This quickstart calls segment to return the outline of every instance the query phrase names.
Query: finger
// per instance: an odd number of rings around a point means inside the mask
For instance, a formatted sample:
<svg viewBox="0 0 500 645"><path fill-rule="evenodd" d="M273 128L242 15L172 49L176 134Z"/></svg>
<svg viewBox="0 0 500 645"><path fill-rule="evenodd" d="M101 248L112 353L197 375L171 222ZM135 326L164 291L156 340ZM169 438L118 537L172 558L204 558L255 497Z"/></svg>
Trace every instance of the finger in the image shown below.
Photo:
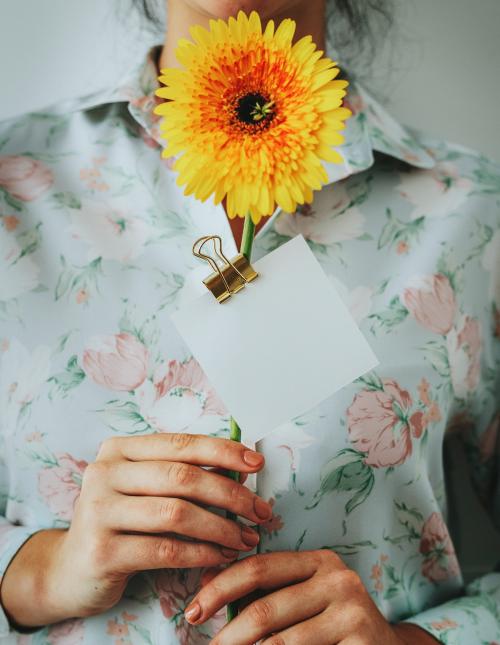
<svg viewBox="0 0 500 645"><path fill-rule="evenodd" d="M109 556L109 561L107 565L111 572L128 574L151 569L174 568L212 567L229 563L239 556L238 551L205 543L189 542L169 536L148 536L126 535L121 534L113 542L113 549Z"/></svg>
<svg viewBox="0 0 500 645"><path fill-rule="evenodd" d="M269 520L272 515L272 507L249 489L230 479L190 464L165 461L125 462L113 462L113 467L108 469L107 483L115 490L128 495L141 495L178 497L227 510L257 523Z"/></svg>
<svg viewBox="0 0 500 645"><path fill-rule="evenodd" d="M347 645L347 641L339 641L332 637L332 625L326 617L322 613L314 617L294 625L291 627L273 635L261 642L261 645L303 645L307 643L311 645L335 645L339 643L342 645ZM360 641L355 639L348 645L357 645Z"/></svg>
<svg viewBox="0 0 500 645"><path fill-rule="evenodd" d="M202 435L183 433L156 433L148 435L128 437L112 437L107 439L102 443L97 456L97 460L112 460L125 459L133 461L163 460L184 462L204 466L212 466L230 470L249 472L256 472L264 466L264 457L260 454L235 441Z"/></svg>
<svg viewBox="0 0 500 645"><path fill-rule="evenodd" d="M303 583L292 585L263 597L248 606L234 619L224 627L215 640L216 645L250 645L269 635L296 624L315 616L324 610L329 602L322 590L315 581L309 580ZM302 641L312 643L312 640Z"/></svg>
<svg viewBox="0 0 500 645"><path fill-rule="evenodd" d="M303 552L280 552L247 557L224 570L208 584L200 590L193 600L188 609L196 605L200 611L196 624L204 622L217 611L227 604L249 594L257 589L271 589L280 588L291 583L304 581L314 575L320 565L320 558L317 551Z"/></svg>
<svg viewBox="0 0 500 645"><path fill-rule="evenodd" d="M183 499L159 497L137 497L121 495L114 495L110 501L112 502L106 510L106 524L114 530L131 532L162 533L169 532L203 541L210 542L234 549L248 551L254 548L259 541L259 534L249 526L245 526L215 514Z"/></svg>
<svg viewBox="0 0 500 645"><path fill-rule="evenodd" d="M218 568L210 568L206 570L205 570L202 575L200 581L200 583L202 587L209 583L211 580L219 574L221 570Z"/></svg>

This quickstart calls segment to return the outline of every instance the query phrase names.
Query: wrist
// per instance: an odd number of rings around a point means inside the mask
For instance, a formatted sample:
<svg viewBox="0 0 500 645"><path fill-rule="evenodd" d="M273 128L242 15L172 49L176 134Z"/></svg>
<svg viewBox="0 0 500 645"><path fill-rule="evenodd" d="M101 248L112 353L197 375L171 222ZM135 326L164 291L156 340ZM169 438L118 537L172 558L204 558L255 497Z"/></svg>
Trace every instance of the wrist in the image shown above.
<svg viewBox="0 0 500 645"><path fill-rule="evenodd" d="M9 565L2 580L1 593L2 604L13 627L19 631L32 630L68 617L62 604L57 599L57 583L54 564L57 560L58 547L64 537L66 531L58 529L40 530L32 535L16 554Z"/></svg>
<svg viewBox="0 0 500 645"><path fill-rule="evenodd" d="M400 638L402 645L434 645L438 644L441 645L441 642L435 638L428 632L414 623L397 623L392 626L394 633Z"/></svg>

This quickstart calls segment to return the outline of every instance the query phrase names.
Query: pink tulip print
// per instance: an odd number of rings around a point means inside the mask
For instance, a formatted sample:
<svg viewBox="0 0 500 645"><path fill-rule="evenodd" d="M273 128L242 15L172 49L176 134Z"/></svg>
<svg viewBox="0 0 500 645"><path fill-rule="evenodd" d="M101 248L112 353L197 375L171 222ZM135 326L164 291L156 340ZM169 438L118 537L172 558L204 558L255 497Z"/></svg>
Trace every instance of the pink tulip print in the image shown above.
<svg viewBox="0 0 500 645"><path fill-rule="evenodd" d="M420 552L424 557L422 565L422 575L432 582L436 582L450 578L459 575L460 570L454 547L452 542L446 525L440 513L434 511L428 518L424 524L422 531L420 543Z"/></svg>
<svg viewBox="0 0 500 645"><path fill-rule="evenodd" d="M403 301L409 312L419 324L434 333L444 335L449 332L453 324L457 307L456 298L448 277L439 273L414 279L412 284L405 289L403 295Z"/></svg>
<svg viewBox="0 0 500 645"><path fill-rule="evenodd" d="M96 336L90 339L83 353L82 364L84 370L88 377L101 386L114 391L130 391L139 387L146 378L149 353L145 345L130 333L123 332L112 336Z"/></svg>
<svg viewBox="0 0 500 645"><path fill-rule="evenodd" d="M51 187L54 182L54 177L52 171L41 162L31 157L23 156L5 156L0 158L0 188L4 189L13 197L24 202L29 202L35 200L41 196Z"/></svg>
<svg viewBox="0 0 500 645"><path fill-rule="evenodd" d="M83 460L77 460L68 453L63 453L55 456L57 460L55 466L49 466L40 470L38 474L38 490L43 500L52 513L58 518L65 521L71 521L75 503L80 493L82 477L85 469L88 464Z"/></svg>

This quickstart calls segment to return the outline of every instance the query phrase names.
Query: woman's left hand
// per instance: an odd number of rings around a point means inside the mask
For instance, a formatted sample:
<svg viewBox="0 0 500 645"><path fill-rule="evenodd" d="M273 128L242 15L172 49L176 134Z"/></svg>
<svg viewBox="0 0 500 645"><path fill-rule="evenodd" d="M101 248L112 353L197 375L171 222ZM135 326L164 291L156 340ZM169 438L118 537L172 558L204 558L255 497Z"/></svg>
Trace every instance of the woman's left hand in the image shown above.
<svg viewBox="0 0 500 645"><path fill-rule="evenodd" d="M210 645L251 645L263 639L262 645L386 645L422 645L439 643L432 636L417 626L409 624L391 625L379 611L357 573L347 567L340 556L329 550L299 552L280 552L250 556L224 569L204 585L185 611L186 620L194 624L202 624L226 604L258 591L264 594L246 606L236 618L224 627L212 641Z"/></svg>

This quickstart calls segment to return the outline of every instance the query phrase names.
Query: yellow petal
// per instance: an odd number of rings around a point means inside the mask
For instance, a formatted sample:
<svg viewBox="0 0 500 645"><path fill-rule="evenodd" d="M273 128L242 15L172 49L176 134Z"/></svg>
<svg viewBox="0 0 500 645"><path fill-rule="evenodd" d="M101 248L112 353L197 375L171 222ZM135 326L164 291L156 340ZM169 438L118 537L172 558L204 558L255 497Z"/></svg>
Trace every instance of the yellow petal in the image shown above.
<svg viewBox="0 0 500 645"><path fill-rule="evenodd" d="M256 225L260 222L261 218L261 215L258 209L253 206L250 207L250 212L251 218L254 224Z"/></svg>
<svg viewBox="0 0 500 645"><path fill-rule="evenodd" d="M178 41L177 47L175 52L175 56L179 63L188 69L195 58L198 52L198 47L190 41L183 38Z"/></svg>
<svg viewBox="0 0 500 645"><path fill-rule="evenodd" d="M310 89L313 91L321 87L334 79L338 72L338 68L330 68L316 74L311 81L310 85Z"/></svg>
<svg viewBox="0 0 500 645"><path fill-rule="evenodd" d="M250 32L255 33L261 34L262 30L261 23L259 15L256 11L252 11L248 23L248 28Z"/></svg>
<svg viewBox="0 0 500 645"><path fill-rule="evenodd" d="M268 21L263 35L265 40L270 40L273 38L274 34L274 22L272 19Z"/></svg>
<svg viewBox="0 0 500 645"><path fill-rule="evenodd" d="M274 36L274 40L278 45L283 47L288 46L291 42L295 31L296 23L290 19L285 18L280 24L277 29Z"/></svg>
<svg viewBox="0 0 500 645"><path fill-rule="evenodd" d="M193 25L189 27L189 31L193 39L198 45L205 46L209 46L211 43L211 34L204 28L199 25Z"/></svg>
<svg viewBox="0 0 500 645"><path fill-rule="evenodd" d="M352 115L352 113L348 108L342 107L340 107L335 109L332 113L333 117L337 119L342 121L346 119Z"/></svg>
<svg viewBox="0 0 500 645"><path fill-rule="evenodd" d="M274 196L275 194L275 200L281 208L287 212L293 212L295 204L289 192L284 185L279 185L275 187Z"/></svg>
<svg viewBox="0 0 500 645"><path fill-rule="evenodd" d="M343 159L342 155L327 144L322 143L316 150L316 154L321 158L327 161L335 163L343 163Z"/></svg>
<svg viewBox="0 0 500 645"><path fill-rule="evenodd" d="M294 44L292 48L292 54L296 60L300 62L304 62L313 53L316 48L315 44L312 41L312 37L309 35L303 37Z"/></svg>

